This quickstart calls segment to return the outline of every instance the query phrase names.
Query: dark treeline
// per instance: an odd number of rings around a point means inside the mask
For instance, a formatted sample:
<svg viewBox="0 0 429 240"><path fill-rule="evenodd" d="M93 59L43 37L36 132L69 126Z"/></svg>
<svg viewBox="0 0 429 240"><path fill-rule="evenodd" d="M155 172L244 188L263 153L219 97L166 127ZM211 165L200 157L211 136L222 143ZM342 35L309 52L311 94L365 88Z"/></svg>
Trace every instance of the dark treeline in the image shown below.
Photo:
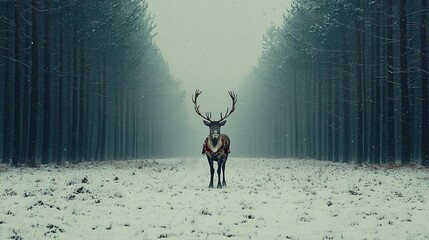
<svg viewBox="0 0 429 240"><path fill-rule="evenodd" d="M110 1L50 0L24 0L16 1L9 0L0 2L0 80L0 96L2 100L0 106L0 142L2 146L0 154L3 163L11 162L17 166L23 164L30 166L55 162L59 164L65 160L72 162L112 159L130 159L183 153L185 147L184 143L168 136L184 127L185 117L182 105L184 95L178 89L178 84L169 74L168 68L153 40L155 33L153 19L148 11L146 1L132 1L114 0ZM171 124L171 119L165 116L174 116L175 124Z"/></svg>
<svg viewBox="0 0 429 240"><path fill-rule="evenodd" d="M372 1L339 0L323 1L295 0L288 12L281 27L272 26L264 38L264 51L259 63L242 92L243 110L238 112L241 116L239 132L234 133L247 140L237 148L244 154L253 156L304 157L327 160L363 163L388 163L399 162L406 164L412 161L429 167L429 149L427 33L427 0L411 1L402 0Z"/></svg>

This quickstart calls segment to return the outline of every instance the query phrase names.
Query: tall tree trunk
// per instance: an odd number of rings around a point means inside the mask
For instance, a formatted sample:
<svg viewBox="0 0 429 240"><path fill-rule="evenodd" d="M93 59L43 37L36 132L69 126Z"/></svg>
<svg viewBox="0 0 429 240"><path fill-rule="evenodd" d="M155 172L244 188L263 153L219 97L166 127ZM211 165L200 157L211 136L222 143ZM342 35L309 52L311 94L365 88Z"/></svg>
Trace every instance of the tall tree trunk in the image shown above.
<svg viewBox="0 0 429 240"><path fill-rule="evenodd" d="M102 93L103 95L102 86L102 82L97 83L97 91L98 95L97 100L98 98L97 113L97 121L96 128L97 132L96 145L95 160L96 158L99 162L101 159L101 148L102 140L101 142L102 134L103 113L103 98ZM99 80L102 81L103 71L103 65L101 65L99 69Z"/></svg>
<svg viewBox="0 0 429 240"><path fill-rule="evenodd" d="M132 119L131 117L132 125L132 150L131 159L136 159L136 148L137 134L136 136L137 131L137 127L136 122L137 124L136 115L136 108L137 103L135 100L137 99L136 88L136 87L132 89L132 93L133 99L131 106L132 106Z"/></svg>
<svg viewBox="0 0 429 240"><path fill-rule="evenodd" d="M2 163L8 163L10 162L12 146L11 131L11 126L12 126L10 117L11 113L12 100L11 98L12 93L10 84L11 82L11 75L10 71L11 65L10 61L11 55L10 47L11 47L10 41L11 37L10 30L11 32L10 22L4 21L5 37L4 55L5 57L4 82L4 106L3 119L4 123L3 128L3 150ZM5 16L9 16L10 7L10 3L5 3Z"/></svg>
<svg viewBox="0 0 429 240"><path fill-rule="evenodd" d="M312 124L313 128L312 139L312 147L313 149L312 154L312 158L316 159L317 157L317 133L316 129L320 129L317 126L317 106L316 108L317 101L316 97L312 97L312 108L313 106L312 115ZM314 66L313 65L312 72L312 76L311 80L312 86L312 96L316 96L317 90L317 74Z"/></svg>
<svg viewBox="0 0 429 240"><path fill-rule="evenodd" d="M86 146L85 139L85 131L86 131L85 127L85 123L86 119L85 120L86 104L86 88L85 69L86 71L85 62L85 46L84 41L82 38L80 46L81 50L80 59L80 65L81 69L80 74L80 109L79 117L80 115L79 122L79 140L78 161L82 161L84 157L84 151Z"/></svg>
<svg viewBox="0 0 429 240"><path fill-rule="evenodd" d="M306 147L305 156L309 158L312 158L312 112L313 114L311 103L311 96L307 94L306 103L307 110L306 117ZM312 84L311 80L312 76L310 70L306 76L306 91L311 94L311 84ZM284 111L279 112L281 113L280 123L282 127L280 138L283 140L284 139L283 124ZM285 101L284 98L284 94L282 97L282 105ZM283 149L282 147L282 152L280 156L283 158L284 157L283 153ZM283 146L283 141L282 141L282 145L280 146Z"/></svg>
<svg viewBox="0 0 429 240"><path fill-rule="evenodd" d="M45 0L45 10L44 14L45 20L45 30L44 53L44 108L43 135L42 154L42 158L41 160L42 164L49 164L50 139L51 117L50 101L51 87L50 80L51 82L51 75L50 42L50 0Z"/></svg>
<svg viewBox="0 0 429 240"><path fill-rule="evenodd" d="M374 33L372 39L372 48L373 52L372 57L373 69L372 76L373 74L372 83L371 119L370 142L370 163L380 163L380 134L381 136L380 127L380 105L381 101L380 96L380 65L381 61L380 57L380 22L381 0L377 0L375 4L374 13L375 11Z"/></svg>
<svg viewBox="0 0 429 240"><path fill-rule="evenodd" d="M333 108L332 89L333 85L332 80L333 82L332 65L328 64L326 83L327 89L327 112L326 110L327 116L327 129L326 127L327 135L327 151L326 156L327 154L327 160L333 161Z"/></svg>
<svg viewBox="0 0 429 240"><path fill-rule="evenodd" d="M20 24L20 10L19 1L15 1L15 61L15 102L14 125L14 139L13 144L14 142L12 158L12 164L17 167L21 161L21 126L22 128L21 121L21 66L20 68L21 63L20 52L21 48L20 41L21 43L20 34L21 29Z"/></svg>
<svg viewBox="0 0 429 240"><path fill-rule="evenodd" d="M126 144L125 146L126 138L126 126L126 96L124 88L124 86L120 86L121 96L121 106L120 110L121 112L120 116L121 118L120 123L121 121L120 140L120 159L125 159L126 155Z"/></svg>
<svg viewBox="0 0 429 240"><path fill-rule="evenodd" d="M90 122L90 104L92 101L92 99L90 99L90 90L89 85L90 87L91 73L91 69L89 64L85 65L85 88L85 100L84 105L85 103L84 117L85 121L83 126L85 130L84 135L84 159L89 160L87 161L91 160L91 156L92 146L90 138L91 134ZM88 49L86 53L86 55L88 60L85 61L89 61L89 56L90 58L91 54Z"/></svg>
<svg viewBox="0 0 429 240"><path fill-rule="evenodd" d="M59 51L59 62L58 85L58 131L57 140L56 163L57 165L61 165L62 161L63 143L62 145L63 139L63 129L64 117L63 94L64 72L64 28L65 28L64 24L64 20L63 11L61 11L60 23L59 28L60 28Z"/></svg>
<svg viewBox="0 0 429 240"><path fill-rule="evenodd" d="M428 92L429 88L428 81L427 45L427 28L426 24L427 10L427 0L421 0L421 8L423 11L421 15L420 22L420 52L421 74L421 78L422 110L422 119L421 152L421 159L422 165L428 167L429 165L429 96Z"/></svg>
<svg viewBox="0 0 429 240"><path fill-rule="evenodd" d="M343 52L344 50L342 62L343 66L343 100L344 98L343 107L343 128L344 133L343 150L343 162L350 162L350 144L351 140L350 135L350 107L349 109L350 103L350 69L349 62L347 54L347 49L346 42L347 44L346 28L343 31Z"/></svg>
<svg viewBox="0 0 429 240"><path fill-rule="evenodd" d="M386 5L387 12L386 13L386 41L387 41L386 45L387 67L386 71L387 79L386 86L387 84L386 97L386 108L387 112L386 121L386 156L388 162L395 162L395 120L394 109L395 105L394 100L394 94L393 57L393 17L392 0L387 0Z"/></svg>
<svg viewBox="0 0 429 240"><path fill-rule="evenodd" d="M361 35L362 29L362 18L364 17L359 14L358 18L356 21L355 34L356 56L356 82L357 104L357 130L356 128L357 134L356 140L357 148L357 160L356 158L358 164L364 162L363 155L363 132L364 134L363 127L363 94L362 90L363 86L363 78L362 67L363 69L362 60L362 33ZM358 8L362 8L359 5Z"/></svg>
<svg viewBox="0 0 429 240"><path fill-rule="evenodd" d="M297 77L295 72L294 74L294 123L295 127L294 131L295 139L295 148L294 153L295 151L295 157L299 157L300 156L299 149L299 134L298 129L299 131L299 126L298 105L297 86Z"/></svg>
<svg viewBox="0 0 429 240"><path fill-rule="evenodd" d="M107 73L106 58L104 55L102 65L103 63L102 72L102 116L101 135L101 139L100 156L100 160L105 160L105 151L106 143L107 123Z"/></svg>
<svg viewBox="0 0 429 240"><path fill-rule="evenodd" d="M361 0L360 5L362 9L362 17L360 20L361 42L361 57L362 91L362 114L363 112L362 119L362 162L368 161L369 137L368 130L369 126L368 117L368 108L367 104L368 100L367 85L367 78L366 71L367 67L366 60L366 48L367 44L366 40L365 19L366 15L365 10L366 12L366 7L365 0Z"/></svg>
<svg viewBox="0 0 429 240"><path fill-rule="evenodd" d="M66 73L67 72L69 73L68 76L70 76L67 81L65 77L64 79L66 80L67 84L66 88L63 90L66 90L67 94L65 95L67 99L65 102L66 108L67 110L65 122L67 131L67 140L65 146L65 150L66 150L65 154L67 155L67 160L71 162L73 159L72 148L74 136L73 133L73 87L74 83L73 68L72 60L71 59L74 51L72 50L68 56L69 57L65 57L65 62L69 63L68 68L66 71L64 76L67 76ZM73 48L73 41L68 40L70 41L67 42L71 45L71 48ZM72 30L70 35L69 36L70 38L74 37L72 36L74 31Z"/></svg>
<svg viewBox="0 0 429 240"><path fill-rule="evenodd" d="M37 139L38 117L38 86L39 68L39 50L38 21L38 0L32 0L32 38L33 42L32 47L32 67L31 90L31 101L30 122L29 151L28 166L32 167L36 167L36 157Z"/></svg>
<svg viewBox="0 0 429 240"><path fill-rule="evenodd" d="M72 137L71 148L71 160L76 163L77 159L78 138L79 118L78 106L79 102L79 84L78 61L78 38L77 21L74 25L73 48L73 69L72 100L72 125L71 123L72 128L71 133Z"/></svg>
<svg viewBox="0 0 429 240"><path fill-rule="evenodd" d="M318 100L318 147L319 151L318 154L318 158L319 160L323 160L324 144L325 142L323 138L323 134L322 130L324 125L323 123L322 112L323 111L322 107L322 85L323 77L321 73L320 75L320 71L319 69L318 88L318 94L317 92Z"/></svg>
<svg viewBox="0 0 429 240"><path fill-rule="evenodd" d="M120 97L119 95L120 91L118 90L119 91L115 91L115 108L114 127L114 146L115 146L113 150L114 150L113 155L114 159L117 160L119 159L120 143L120 138L119 140L120 132Z"/></svg>
<svg viewBox="0 0 429 240"><path fill-rule="evenodd" d="M409 105L408 82L408 77L407 54L407 35L406 4L406 0L400 0L400 68L401 90L401 114L400 118L401 123L402 151L402 163L406 164L410 162L411 150L410 142Z"/></svg>
<svg viewBox="0 0 429 240"><path fill-rule="evenodd" d="M125 159L127 159L127 161L130 157L130 150L131 140L130 133L131 135L130 128L130 105L131 98L129 94L127 94L127 96L125 98L126 103L125 106L125 125L124 123L125 129L125 140L124 138L125 146Z"/></svg>
<svg viewBox="0 0 429 240"><path fill-rule="evenodd" d="M24 101L23 105L22 130L23 131L22 136L22 143L21 158L24 162L24 159L28 159L29 143L29 131L30 131L29 127L30 119L31 89L31 79L30 68L26 67L24 69ZM26 37L25 40L25 50L26 48L24 60L25 64L30 65L31 61L31 51L29 51L31 48L31 42L32 42L30 37ZM25 29L26 35L31 36L31 26L25 24L26 28ZM25 19L31 19L31 11L26 11Z"/></svg>
<svg viewBox="0 0 429 240"><path fill-rule="evenodd" d="M139 110L140 108L138 103L136 103L135 106L135 115L136 113L135 120L135 131L134 129L135 137L135 159L139 159L139 154L140 139L139 135L140 129L140 120L139 122L140 117L139 117L140 112Z"/></svg>
<svg viewBox="0 0 429 240"><path fill-rule="evenodd" d="M340 131L340 119L341 121L340 114L340 110L339 112L340 106L340 95L341 89L339 80L340 76L338 70L336 73L334 85L335 92L334 107L335 124L334 129L334 142L333 144L335 149L334 154L334 161L338 162L340 159Z"/></svg>

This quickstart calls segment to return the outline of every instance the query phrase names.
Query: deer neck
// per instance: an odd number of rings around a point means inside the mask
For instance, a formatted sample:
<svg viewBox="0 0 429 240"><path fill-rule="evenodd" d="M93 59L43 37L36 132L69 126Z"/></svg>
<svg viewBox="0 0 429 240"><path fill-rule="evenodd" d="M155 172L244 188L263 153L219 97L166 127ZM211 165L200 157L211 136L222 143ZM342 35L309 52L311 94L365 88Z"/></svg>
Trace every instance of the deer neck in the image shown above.
<svg viewBox="0 0 429 240"><path fill-rule="evenodd" d="M220 135L219 137L215 139L210 136L208 138L208 146L213 153L214 151L214 153L220 150L222 146L222 142L221 137Z"/></svg>

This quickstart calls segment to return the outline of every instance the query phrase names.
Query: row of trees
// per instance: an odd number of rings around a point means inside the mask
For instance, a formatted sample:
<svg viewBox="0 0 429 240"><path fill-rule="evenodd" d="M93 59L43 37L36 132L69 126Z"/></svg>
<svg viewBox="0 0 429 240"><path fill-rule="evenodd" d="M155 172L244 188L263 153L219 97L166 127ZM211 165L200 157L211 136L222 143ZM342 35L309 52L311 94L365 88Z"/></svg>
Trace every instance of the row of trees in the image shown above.
<svg viewBox="0 0 429 240"><path fill-rule="evenodd" d="M59 164L65 160L73 162L110 159L126 159L183 153L186 146L170 136L185 126L185 117L182 104L184 96L178 89L178 84L169 74L168 68L153 40L155 27L146 2L115 0L110 1L50 0L23 0L17 1L8 0L0 2L0 30L1 49L0 60L0 96L2 100L0 118L1 156L3 164L11 162L16 166L23 164L34 166L40 162L44 164L55 162ZM174 127L165 116L175 115L177 123Z"/></svg>
<svg viewBox="0 0 429 240"><path fill-rule="evenodd" d="M247 98L248 105L243 107L248 109L242 117L240 135L248 141L239 148L249 155L267 155L281 157L306 157L348 162L353 161L357 162L382 163L399 161L405 165L413 160L429 167L429 117L427 43L427 1L389 0L385 1L341 0L318 1L314 0L295 0L292 5L281 27L272 26L264 38L264 51L259 63L254 72L249 78L252 84L247 84L242 99ZM244 119L256 119L250 122Z"/></svg>

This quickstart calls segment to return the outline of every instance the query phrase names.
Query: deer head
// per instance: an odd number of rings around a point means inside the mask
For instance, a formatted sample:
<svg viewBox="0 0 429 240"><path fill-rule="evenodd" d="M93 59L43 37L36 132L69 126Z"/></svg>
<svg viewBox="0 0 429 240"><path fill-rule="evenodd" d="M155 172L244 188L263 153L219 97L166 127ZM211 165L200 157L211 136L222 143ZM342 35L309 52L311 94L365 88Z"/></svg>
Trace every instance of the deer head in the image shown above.
<svg viewBox="0 0 429 240"><path fill-rule="evenodd" d="M225 119L230 116L230 115L235 109L235 105L237 101L237 96L234 92L230 91L228 92L232 100L232 105L231 109L227 108L226 113L223 115L222 111L220 114L220 120L216 121L211 120L211 112L206 112L204 117L201 113L199 109L201 107L197 104L197 100L198 96L203 92L197 89L192 97L192 100L194 104L194 108L197 114L203 118L203 123L210 128L210 131L209 136L213 139L218 139L220 135L220 129L224 124L225 126L226 121Z"/></svg>

